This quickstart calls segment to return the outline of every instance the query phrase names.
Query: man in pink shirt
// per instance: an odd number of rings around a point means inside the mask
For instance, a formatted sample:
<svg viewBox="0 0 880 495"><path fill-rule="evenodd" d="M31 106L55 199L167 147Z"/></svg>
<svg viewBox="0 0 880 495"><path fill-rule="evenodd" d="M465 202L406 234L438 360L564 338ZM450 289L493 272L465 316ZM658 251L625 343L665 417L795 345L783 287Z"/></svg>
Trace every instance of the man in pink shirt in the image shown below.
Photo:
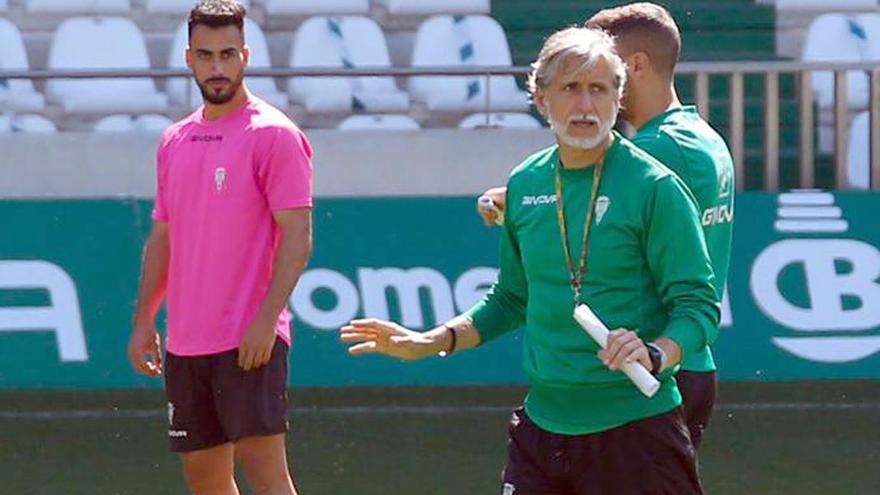
<svg viewBox="0 0 880 495"><path fill-rule="evenodd" d="M311 148L304 134L281 112L249 93L242 79L250 54L243 35L244 6L232 0L205 0L190 11L186 59L201 90L205 105L165 131L157 155L157 189L152 230L146 243L138 299L128 353L136 371L154 377L164 373L160 338L154 320L164 298L168 316L164 370L169 416L169 439L172 450L180 453L186 481L192 494L234 495L239 493L234 477L234 463L239 462L255 494L295 494L286 456L287 356L291 338L288 299L307 262L311 248Z"/></svg>

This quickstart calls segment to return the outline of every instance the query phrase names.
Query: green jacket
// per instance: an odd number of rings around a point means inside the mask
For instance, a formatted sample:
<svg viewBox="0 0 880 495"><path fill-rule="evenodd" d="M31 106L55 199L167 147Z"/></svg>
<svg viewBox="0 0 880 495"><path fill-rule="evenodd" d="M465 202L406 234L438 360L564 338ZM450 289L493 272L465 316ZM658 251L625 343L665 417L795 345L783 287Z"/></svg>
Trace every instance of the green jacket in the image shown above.
<svg viewBox="0 0 880 495"><path fill-rule="evenodd" d="M572 293L558 225L555 203L555 175L558 164L558 148L554 146L531 156L513 171L508 183L506 221L502 232L499 279L484 299L468 312L484 343L525 324L524 365L531 384L525 405L528 415L544 429L561 434L581 434L607 430L628 422L668 412L682 402L670 370L661 377L662 387L652 399L645 398L623 373L608 370L597 357L598 345L574 322ZM702 351L718 329L719 305L713 275L693 198L674 173L618 134L606 156L599 197L605 208L596 208L582 298L609 328L635 329L646 342L665 335L679 343L685 356ZM561 171L569 243L575 263L579 260L584 222L593 180L593 168Z"/></svg>
<svg viewBox="0 0 880 495"><path fill-rule="evenodd" d="M722 137L705 121L700 117L695 107L687 106L669 110L655 117L643 125L634 137L633 142L672 170L681 178L696 200L706 242L716 279L717 298L722 299L727 278L731 247L735 189L734 169L732 157ZM681 369L692 371L714 371L716 367L711 351L707 346L706 351L691 354L681 363ZM714 344L714 339L707 344Z"/></svg>

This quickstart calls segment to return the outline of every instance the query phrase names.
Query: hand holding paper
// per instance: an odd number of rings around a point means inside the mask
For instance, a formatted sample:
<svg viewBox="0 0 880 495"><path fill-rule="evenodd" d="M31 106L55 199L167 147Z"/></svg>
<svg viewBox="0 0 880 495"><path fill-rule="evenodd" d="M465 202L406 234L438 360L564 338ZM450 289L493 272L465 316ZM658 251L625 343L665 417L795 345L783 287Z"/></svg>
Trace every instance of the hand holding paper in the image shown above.
<svg viewBox="0 0 880 495"><path fill-rule="evenodd" d="M606 347L609 331L605 325L598 318L586 304L581 303L577 305L574 311L574 318L580 325L603 349ZM638 362L630 362L624 364L621 369L639 389L645 396L652 397L657 391L660 385L659 381L643 366Z"/></svg>

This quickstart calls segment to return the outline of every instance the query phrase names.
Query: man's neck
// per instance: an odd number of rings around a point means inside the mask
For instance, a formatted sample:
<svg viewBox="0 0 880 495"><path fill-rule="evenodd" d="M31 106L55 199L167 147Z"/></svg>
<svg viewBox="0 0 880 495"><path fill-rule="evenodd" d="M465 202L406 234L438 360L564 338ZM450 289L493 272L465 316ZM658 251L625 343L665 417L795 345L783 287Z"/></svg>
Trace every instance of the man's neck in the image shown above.
<svg viewBox="0 0 880 495"><path fill-rule="evenodd" d="M204 107L203 115L205 119L210 121L219 119L228 116L243 106L248 101L248 94L246 89L243 84L231 99L225 103L221 104L212 104L206 101Z"/></svg>
<svg viewBox="0 0 880 495"><path fill-rule="evenodd" d="M614 138L612 133L609 133L608 137L599 145L594 148L588 149L584 149L572 147L562 142L559 142L559 160L564 169L582 169L590 166L602 159L612 143Z"/></svg>
<svg viewBox="0 0 880 495"><path fill-rule="evenodd" d="M634 108L628 110L629 117L629 123L637 130L644 126L645 124L657 116L669 110L682 106L673 83L668 84L658 85L654 88L644 88L639 91L639 96L638 101Z"/></svg>

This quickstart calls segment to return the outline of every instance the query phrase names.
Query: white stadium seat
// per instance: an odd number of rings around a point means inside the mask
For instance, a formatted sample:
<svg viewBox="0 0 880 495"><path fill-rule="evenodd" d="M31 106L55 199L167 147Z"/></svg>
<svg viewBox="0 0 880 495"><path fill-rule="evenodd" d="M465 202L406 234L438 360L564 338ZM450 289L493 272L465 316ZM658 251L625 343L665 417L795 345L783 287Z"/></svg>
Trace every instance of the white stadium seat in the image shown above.
<svg viewBox="0 0 880 495"><path fill-rule="evenodd" d="M105 117L99 120L93 128L94 132L104 134L139 133L160 134L169 126L173 123L170 119L162 115L153 114L137 115L118 114Z"/></svg>
<svg viewBox="0 0 880 495"><path fill-rule="evenodd" d="M145 11L155 14L185 14L189 13L196 3L196 0L145 0ZM247 7L251 6L249 0L238 0Z"/></svg>
<svg viewBox="0 0 880 495"><path fill-rule="evenodd" d="M43 96L35 91L32 82L26 79L11 79L0 82L0 108L6 107L11 110L20 112L25 111L40 111L46 106ZM0 69L11 70L27 70L29 66L26 53L20 32L14 24L7 20L0 18Z"/></svg>
<svg viewBox="0 0 880 495"><path fill-rule="evenodd" d="M305 16L339 14L365 14L369 13L369 0L262 0L268 14Z"/></svg>
<svg viewBox="0 0 880 495"><path fill-rule="evenodd" d="M868 11L875 10L878 4L877 0L835 0L831 2L828 0L775 0L775 5L777 10L825 11L826 12L833 11L838 12L846 10L859 10Z"/></svg>
<svg viewBox="0 0 880 495"><path fill-rule="evenodd" d="M870 123L869 112L863 112L854 119L850 128L850 132L848 144L848 181L850 186L856 189L868 189L870 181L870 163L869 146L870 140L869 136L870 132L869 123ZM875 145L880 145L880 142L875 142Z"/></svg>
<svg viewBox="0 0 880 495"><path fill-rule="evenodd" d="M38 115L8 115L0 114L0 134L19 133L42 134L52 134L57 133L57 129L54 123L45 117Z"/></svg>
<svg viewBox="0 0 880 495"><path fill-rule="evenodd" d="M25 0L25 7L28 12L35 13L72 14L92 14L96 13L109 14L126 14L130 12L131 8L130 0Z"/></svg>
<svg viewBox="0 0 880 495"><path fill-rule="evenodd" d="M150 63L142 34L131 20L118 17L76 17L64 21L58 28L53 37L50 49L48 67L52 69L149 69ZM54 79L47 82L46 89L47 96L50 101L60 104L66 113L163 112L167 106L167 97L157 91L154 82L148 78L102 78L98 79Z"/></svg>
<svg viewBox="0 0 880 495"><path fill-rule="evenodd" d="M389 13L393 15L424 15L447 14L489 14L491 9L490 0L378 0L379 4L384 6Z"/></svg>
<svg viewBox="0 0 880 495"><path fill-rule="evenodd" d="M847 15L843 14L825 14L817 18L812 22L808 31L802 57L805 62L855 62L880 61L880 14ZM858 109L866 108L868 100L868 77L864 72L851 71L847 72L847 98L849 107ZM815 72L813 76L813 89L815 98L821 108L830 108L833 103L834 91L833 73L827 72Z"/></svg>
<svg viewBox="0 0 880 495"><path fill-rule="evenodd" d="M0 11L4 11L8 10L8 1L6 0L0 0Z"/></svg>
<svg viewBox="0 0 880 495"><path fill-rule="evenodd" d="M436 16L425 21L419 28L416 36L412 62L412 67L453 66L512 66L509 46L503 29L497 21L487 16ZM414 100L424 103L429 111L477 111L486 107L486 80L485 76L450 77L417 76L410 79L409 90ZM528 109L528 97L517 86L513 76L493 76L490 83L491 109L495 111L522 111Z"/></svg>
<svg viewBox="0 0 880 495"><path fill-rule="evenodd" d="M303 23L295 35L289 65L296 68L332 68L355 67L386 68L391 66L388 50L383 33L376 22L366 17L314 17ZM307 112L318 114L343 113L354 111L383 112L395 112L406 111L409 107L409 96L404 92L399 90L392 77L359 77L355 78L325 77L316 78L296 77L289 80L289 94L293 100L303 105Z"/></svg>
<svg viewBox="0 0 880 495"><path fill-rule="evenodd" d="M246 42L251 51L249 67L254 68L267 68L271 67L268 44L265 36L259 25L252 19L246 17L245 26L245 34ZM201 94L194 80L190 79L169 79L167 86L167 91L172 101L177 104L188 105L193 108L202 104ZM286 109L288 102L287 96L278 90L272 78L245 77L247 88L254 94L280 109ZM172 68L186 68L185 51L188 44L188 34L187 23L183 22L177 31L169 54L168 65Z"/></svg>
<svg viewBox="0 0 880 495"><path fill-rule="evenodd" d="M403 131L418 130L422 127L415 120L406 115L354 115L348 117L339 124L337 129L341 131L370 131L374 130L391 131Z"/></svg>
<svg viewBox="0 0 880 495"><path fill-rule="evenodd" d="M531 115L526 113L494 113L488 114L488 120L486 113L477 113L468 116L460 122L459 128L464 129L489 128L509 128L532 129L540 129L542 126L540 122Z"/></svg>

